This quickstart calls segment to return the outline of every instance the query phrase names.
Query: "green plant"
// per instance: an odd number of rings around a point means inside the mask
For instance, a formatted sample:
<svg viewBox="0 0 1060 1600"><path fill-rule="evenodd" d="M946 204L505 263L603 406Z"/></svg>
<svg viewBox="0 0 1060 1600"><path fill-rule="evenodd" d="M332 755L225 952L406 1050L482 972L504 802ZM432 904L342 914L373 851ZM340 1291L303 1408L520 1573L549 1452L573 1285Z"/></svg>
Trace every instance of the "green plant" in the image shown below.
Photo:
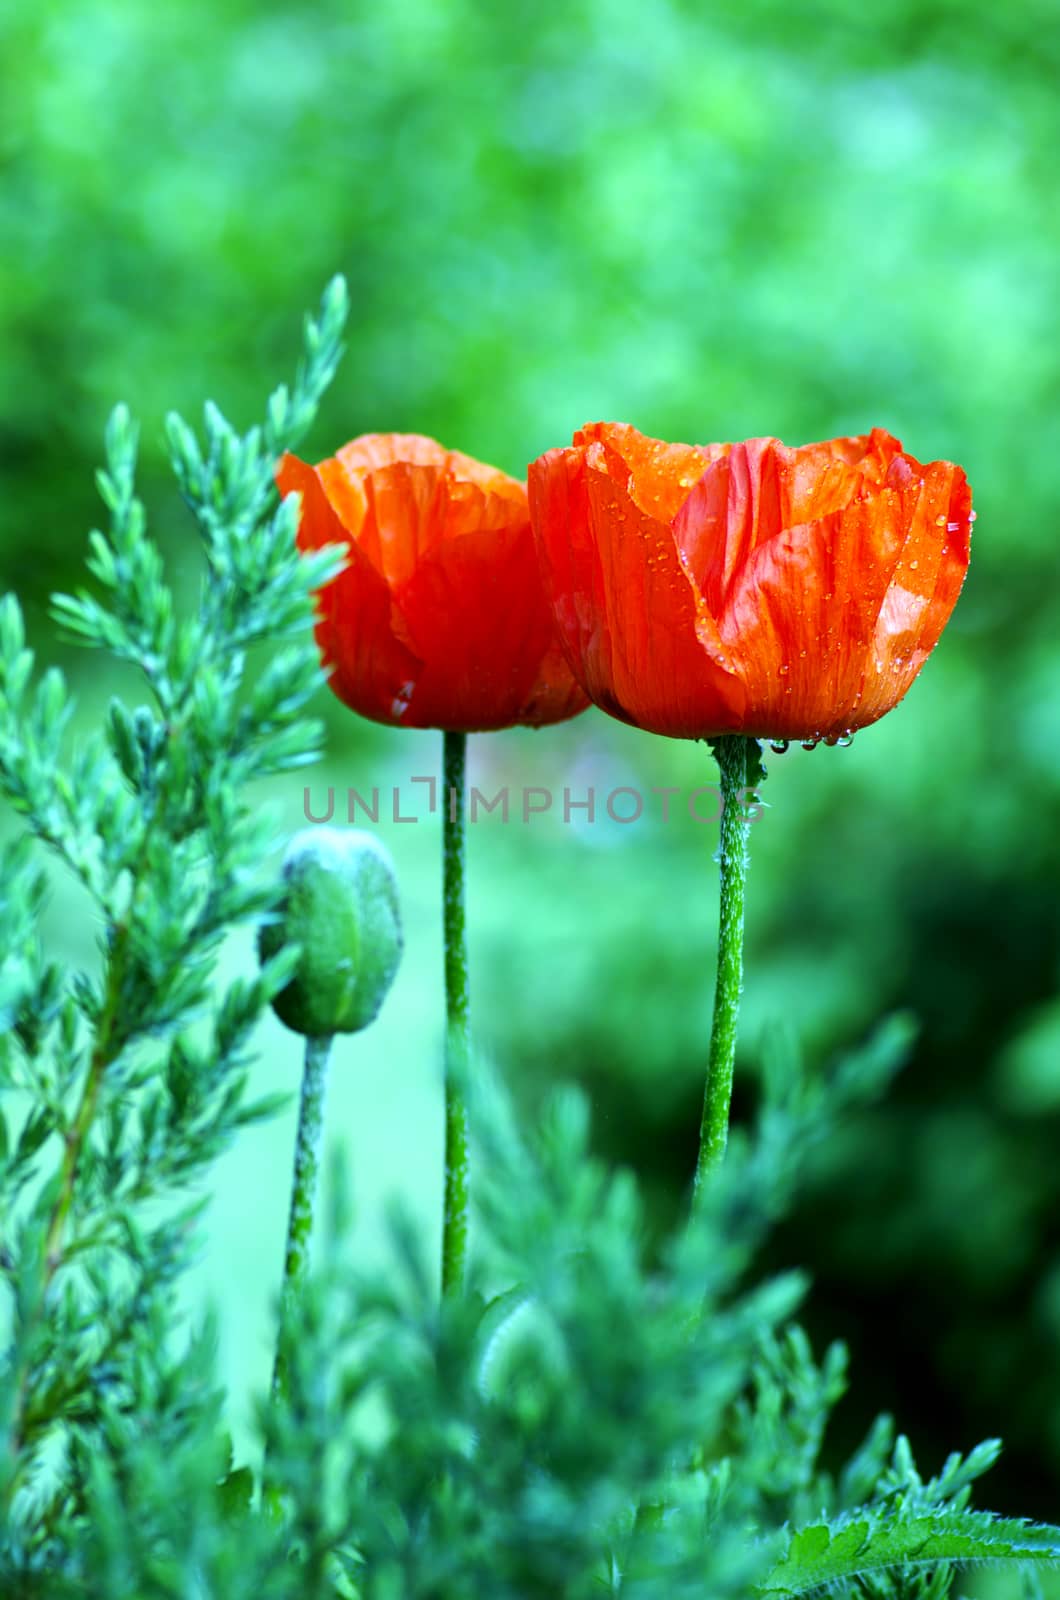
<svg viewBox="0 0 1060 1600"><path fill-rule="evenodd" d="M179 619L133 489L135 432L123 411L112 418L100 486L112 523L93 539L91 569L104 594L57 602L65 626L144 673L151 700L131 710L115 701L101 738L70 753L64 741L69 699L58 675L46 672L35 691L15 601L0 610L0 787L25 827L4 849L0 912L0 1072L13 1132L0 1144L1 1264L11 1326L0 1384L0 1577L4 1596L309 1600L319 1597L478 1596L793 1597L823 1590L898 1600L943 1600L962 1562L1034 1563L1060 1558L1060 1531L969 1510L970 1487L997 1454L989 1443L924 1480L885 1418L845 1466L829 1467L825 1426L846 1380L838 1346L816 1360L794 1317L806 1286L796 1273L756 1280L755 1250L796 1187L801 1161L847 1106L878 1096L910 1042L909 1023L896 1017L825 1077L808 1073L788 1054L771 1059L754 1135L738 1132L700 1193L693 1222L662 1242L651 1240L634 1181L593 1158L584 1099L563 1090L529 1134L480 1060L453 1062L477 1146L477 1244L466 1293L441 1297L421 1239L396 1219L392 1271L371 1277L350 1270L341 1176L335 1178L324 1258L285 1310L286 1384L259 1407L273 1493L259 1494L257 1463L233 1463L209 1328L188 1329L171 1308L203 1208L187 1194L242 1125L272 1108L245 1098L253 1023L293 976L300 952L284 948L256 976L215 992L215 960L225 934L275 908L283 885L262 866L272 839L244 796L247 783L310 758L318 735L302 713L320 674L308 633L311 592L334 568L330 557L297 558L292 507L276 503L271 463L306 424L335 363L346 297L335 283L307 332L307 356L294 390L273 395L264 427L241 438L209 407L204 446L176 419L169 437L179 484L202 532L207 570L196 610ZM41 844L78 877L104 928L99 973L66 975L43 949Z"/></svg>
<svg viewBox="0 0 1060 1600"><path fill-rule="evenodd" d="M5 851L2 989L6 1027L0 1060L5 1098L29 1107L0 1169L4 1272L12 1319L0 1410L0 1496L8 1510L33 1498L34 1517L9 1521L9 1535L27 1559L67 1509L67 1490L54 1462L76 1446L90 1455L109 1419L134 1413L147 1326L158 1323L189 1250L189 1231L202 1202L180 1199L242 1125L270 1109L243 1100L251 1029L291 975L295 953L282 952L256 976L214 992L214 968L221 941L233 927L257 919L276 902L280 885L258 871L273 831L245 795L248 783L311 759L320 733L302 712L321 675L308 630L313 588L336 567L331 555L301 560L293 544L293 505L280 505L272 485L272 461L306 429L338 359L346 287L337 279L306 331L306 356L294 386L271 395L266 423L240 439L213 405L206 408L204 445L179 417L168 419L177 482L201 533L206 567L196 609L180 618L134 489L136 430L123 407L111 416L99 489L110 516L108 533L93 532L89 567L104 596L58 597L55 613L79 640L141 670L151 699L132 709L114 699L104 733L68 753L63 739L72 706L62 677L51 668L31 692L32 665L17 603L10 595L0 606L0 788L26 828ZM81 883L102 928L100 971L67 975L46 955L38 929L46 888L31 840L48 848Z"/></svg>

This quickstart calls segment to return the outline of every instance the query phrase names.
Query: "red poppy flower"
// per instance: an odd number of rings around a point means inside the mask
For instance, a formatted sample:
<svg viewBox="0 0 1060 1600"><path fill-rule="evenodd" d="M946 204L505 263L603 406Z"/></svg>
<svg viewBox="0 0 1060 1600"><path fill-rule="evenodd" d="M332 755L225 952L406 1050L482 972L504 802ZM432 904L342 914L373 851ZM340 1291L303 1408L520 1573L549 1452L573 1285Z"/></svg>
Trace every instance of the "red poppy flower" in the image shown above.
<svg viewBox="0 0 1060 1600"><path fill-rule="evenodd" d="M419 435L361 435L315 468L287 454L276 469L280 492L300 491L303 500L298 540L303 550L344 543L348 550L347 568L322 591L317 636L335 693L358 713L381 722L466 732L564 720L588 705L566 665L540 579L524 485L493 468Z"/></svg>
<svg viewBox="0 0 1060 1600"><path fill-rule="evenodd" d="M543 575L571 667L593 701L621 720L670 736L694 738L737 732L764 738L834 739L876 720L895 705L909 688L954 608L968 562L972 499L963 470L947 461L921 465L884 431L790 449L773 438L701 447L655 441L624 424L592 424L576 433L572 447L545 452L529 469L530 504Z"/></svg>

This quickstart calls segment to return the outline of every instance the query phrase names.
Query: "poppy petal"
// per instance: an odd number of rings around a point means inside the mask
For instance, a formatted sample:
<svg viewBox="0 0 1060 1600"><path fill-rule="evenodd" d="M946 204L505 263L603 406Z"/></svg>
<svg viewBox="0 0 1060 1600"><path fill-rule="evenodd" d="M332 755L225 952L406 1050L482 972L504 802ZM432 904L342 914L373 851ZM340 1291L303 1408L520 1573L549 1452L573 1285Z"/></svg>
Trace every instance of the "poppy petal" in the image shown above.
<svg viewBox="0 0 1060 1600"><path fill-rule="evenodd" d="M280 486L303 492L301 543L343 541L350 555L344 574L322 592L318 635L336 694L355 709L379 721L466 731L559 720L583 710L589 702L566 666L541 584L524 485L493 468L420 435L362 435L315 469L288 456L280 467Z"/></svg>
<svg viewBox="0 0 1060 1600"><path fill-rule="evenodd" d="M316 635L333 692L348 705L380 720L401 719L424 665L407 643L388 588L377 568L347 531L327 495L316 469L287 454L277 469L277 481L282 494L298 491L303 498L298 543L306 551L332 544L345 545L348 563L339 576L321 590Z"/></svg>
<svg viewBox="0 0 1060 1600"><path fill-rule="evenodd" d="M906 693L953 609L967 565L971 502L963 472L948 462L920 465L885 429L792 449L769 437L701 448L652 440L624 424L594 423L579 432L569 450L549 452L530 468L531 513L550 599L571 668L597 705L639 726L680 736L701 738L732 730L765 737L827 738L872 722Z"/></svg>

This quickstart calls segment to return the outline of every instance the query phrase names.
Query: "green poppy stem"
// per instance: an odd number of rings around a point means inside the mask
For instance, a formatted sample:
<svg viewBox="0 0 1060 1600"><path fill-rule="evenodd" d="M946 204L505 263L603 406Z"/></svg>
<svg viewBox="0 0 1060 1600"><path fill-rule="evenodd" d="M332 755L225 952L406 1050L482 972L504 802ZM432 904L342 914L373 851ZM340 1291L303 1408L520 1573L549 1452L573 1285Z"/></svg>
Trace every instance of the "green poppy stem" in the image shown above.
<svg viewBox="0 0 1060 1600"><path fill-rule="evenodd" d="M695 1207L708 1180L723 1159L726 1150L736 1045L738 1016L743 983L744 913L750 819L747 803L749 756L757 748L754 741L740 735L726 735L711 742L721 773L722 810L720 834L720 917L715 1002L693 1200Z"/></svg>
<svg viewBox="0 0 1060 1600"><path fill-rule="evenodd" d="M286 1398L288 1377L285 1344L291 1308L305 1274L308 1260L321 1148L327 1069L333 1036L307 1037L296 1143L281 1300L280 1326L272 1382L273 1398Z"/></svg>
<svg viewBox="0 0 1060 1600"><path fill-rule="evenodd" d="M442 1258L442 1293L459 1293L464 1283L467 1253L469 1174L467 1114L463 1096L463 1085L470 1055L465 886L466 829L465 824L466 734L444 732L443 857L444 954L446 1005L445 1102L445 1180Z"/></svg>

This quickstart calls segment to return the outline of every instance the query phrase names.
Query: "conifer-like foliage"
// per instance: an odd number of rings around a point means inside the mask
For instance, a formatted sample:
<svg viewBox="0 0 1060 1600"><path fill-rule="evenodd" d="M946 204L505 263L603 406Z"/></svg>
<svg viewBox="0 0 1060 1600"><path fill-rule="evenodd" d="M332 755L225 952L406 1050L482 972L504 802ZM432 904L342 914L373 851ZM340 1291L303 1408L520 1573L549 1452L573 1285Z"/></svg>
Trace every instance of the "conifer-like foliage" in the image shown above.
<svg viewBox="0 0 1060 1600"><path fill-rule="evenodd" d="M99 485L110 527L92 535L89 564L98 593L56 599L58 619L83 642L140 669L147 698L135 708L114 700L103 733L70 751L64 738L71 708L66 685L53 669L31 688L33 664L14 597L0 605L0 790L24 822L24 833L4 852L0 976L4 1110L29 1106L17 1135L6 1135L0 1179L4 1274L12 1329L0 1401L0 1500L7 1510L8 1560L29 1566L45 1559L59 1528L71 1526L116 1429L143 1427L144 1386L162 1353L173 1283L186 1261L194 1207L181 1199L243 1123L269 1109L243 1100L250 1033L270 998L290 975L291 953L219 994L214 985L215 958L226 933L270 908L278 886L259 870L271 843L267 824L247 803L247 785L312 757L319 731L302 713L321 673L309 633L312 589L336 566L332 558L299 559L294 544L296 505L280 505L272 483L272 462L306 429L337 362L347 296L336 280L306 332L306 354L295 385L272 394L265 425L240 439L213 406L206 407L204 443L176 416L168 424L179 487L202 534L205 568L196 609L180 617L134 490L136 429L123 407L111 416ZM70 977L49 960L38 931L46 886L35 845L48 848L83 885L103 930L100 971ZM177 1391L166 1402L189 1428L193 1414ZM268 646L248 674L250 652Z"/></svg>
<svg viewBox="0 0 1060 1600"><path fill-rule="evenodd" d="M0 1145L0 1247L6 1346L0 1381L0 1594L109 1600L397 1600L404 1596L494 1600L597 1596L790 1599L824 1590L885 1600L946 1600L960 1564L1058 1559L1060 1532L970 1510L970 1487L997 1455L991 1442L925 1480L887 1418L839 1470L829 1465L826 1421L846 1382L841 1348L816 1358L794 1318L805 1287L799 1276L755 1277L755 1250L798 1179L798 1161L849 1103L879 1094L904 1052L909 1027L896 1018L827 1077L813 1077L789 1056L771 1063L757 1128L733 1142L692 1223L661 1244L649 1240L634 1181L592 1158L585 1101L564 1091L529 1134L480 1062L466 1083L478 1152L476 1260L468 1294L440 1300L422 1239L397 1219L391 1270L367 1279L352 1269L339 1180L319 1266L285 1322L286 1390L259 1408L270 1483L262 1495L258 1462L233 1464L209 1330L174 1321L174 1283L187 1266L201 1206L187 1197L241 1126L271 1109L245 1099L253 1026L293 969L290 949L248 979L219 991L214 964L225 935L271 910L279 891L267 830L245 801L249 783L312 757L318 732L303 712L320 674L309 632L312 590L335 568L331 556L297 557L294 507L277 502L272 463L304 430L337 361L346 294L338 282L328 290L295 385L272 395L265 424L242 439L208 406L202 442L177 418L169 436L178 483L202 534L205 569L197 608L179 617L134 490L135 428L121 409L111 419L100 487L110 527L91 539L95 592L56 602L64 627L143 673L143 704L115 703L97 740L69 748L67 688L53 671L34 677L14 599L0 608L0 789L22 825L0 861L0 1068L5 1117ZM51 961L41 939L45 849L82 883L103 929L99 972L69 975Z"/></svg>

